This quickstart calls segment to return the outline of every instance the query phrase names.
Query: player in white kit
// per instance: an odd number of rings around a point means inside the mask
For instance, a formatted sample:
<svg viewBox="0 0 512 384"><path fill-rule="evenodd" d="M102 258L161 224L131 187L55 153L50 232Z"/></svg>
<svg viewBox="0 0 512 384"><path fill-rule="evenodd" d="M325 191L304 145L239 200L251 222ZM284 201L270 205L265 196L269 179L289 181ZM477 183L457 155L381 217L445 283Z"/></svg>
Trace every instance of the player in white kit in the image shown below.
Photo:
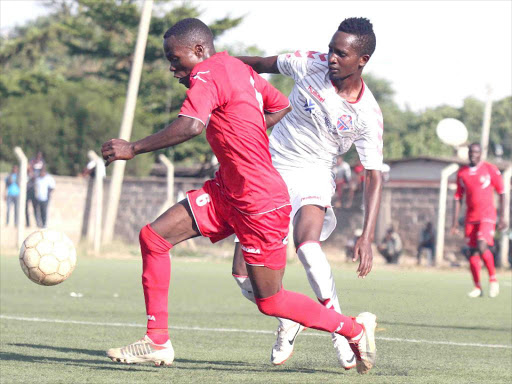
<svg viewBox="0 0 512 384"><path fill-rule="evenodd" d="M375 48L375 36L371 22L364 18L350 18L343 21L329 43L329 53L302 51L269 57L238 57L260 73L279 73L294 78L295 84L289 97L293 110L274 126L270 139L270 149L273 164L280 173L288 187L292 205L293 235L298 257L304 266L310 284L318 300L327 307L341 313L331 268L319 244L328 238L336 226L336 218L330 202L336 187L331 169L338 155L347 152L354 143L360 159L366 170L364 199L365 209L363 233L355 245L353 261L360 260L357 272L361 278L371 271L373 257L371 249L380 202L382 180L381 175L383 140L383 123L382 114L374 97L360 76ZM287 319L279 318L277 340L272 350L271 361L276 365L284 363L292 354L296 336L303 330L302 326ZM245 297L254 302L251 284L246 271L239 243L237 242L232 272ZM341 366L347 370L356 366L356 359L346 338L333 333L332 339Z"/></svg>

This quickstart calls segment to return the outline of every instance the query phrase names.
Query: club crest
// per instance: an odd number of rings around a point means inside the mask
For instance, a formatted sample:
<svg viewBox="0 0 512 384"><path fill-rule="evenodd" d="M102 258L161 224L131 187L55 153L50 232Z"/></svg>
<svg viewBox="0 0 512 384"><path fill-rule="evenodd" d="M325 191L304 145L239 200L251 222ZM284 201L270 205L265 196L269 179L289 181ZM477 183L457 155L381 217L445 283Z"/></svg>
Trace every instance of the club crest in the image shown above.
<svg viewBox="0 0 512 384"><path fill-rule="evenodd" d="M352 116L350 115L343 115L337 119L337 129L340 131L344 131L351 130L353 127Z"/></svg>

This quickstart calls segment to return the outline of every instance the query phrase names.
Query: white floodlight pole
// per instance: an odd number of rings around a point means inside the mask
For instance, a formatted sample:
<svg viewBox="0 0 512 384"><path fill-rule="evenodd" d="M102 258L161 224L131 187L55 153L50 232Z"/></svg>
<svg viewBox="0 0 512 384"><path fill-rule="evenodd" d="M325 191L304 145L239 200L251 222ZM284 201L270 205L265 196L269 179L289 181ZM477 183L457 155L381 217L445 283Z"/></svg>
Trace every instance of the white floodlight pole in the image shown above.
<svg viewBox="0 0 512 384"><path fill-rule="evenodd" d="M435 260L436 266L439 266L443 259L444 253L445 223L446 213L446 203L448 182L448 178L455 172L459 169L459 164L453 163L444 168L441 172L441 176L439 192L438 220L437 223L436 246Z"/></svg>
<svg viewBox="0 0 512 384"><path fill-rule="evenodd" d="M97 256L100 252L102 225L103 195L103 180L104 174L98 170L104 165L102 163L103 161L101 157L97 155L94 151L90 150L88 154L89 159L95 162L95 179L94 181L95 209L94 238L93 245L94 252Z"/></svg>
<svg viewBox="0 0 512 384"><path fill-rule="evenodd" d="M19 168L19 178L18 183L20 190L18 201L17 234L17 247L20 248L24 240L25 217L25 213L27 192L27 173L28 163L27 158L22 149L18 146L14 148L14 152L20 163Z"/></svg>
<svg viewBox="0 0 512 384"><path fill-rule="evenodd" d="M120 129L119 138L126 140L130 140L139 86L142 69L152 10L153 0L144 0L143 4L136 45L133 64L131 69L130 76L122 121ZM103 240L107 243L112 241L115 223L117 215L120 196L126 161L115 161L110 185Z"/></svg>
<svg viewBox="0 0 512 384"><path fill-rule="evenodd" d="M482 151L481 155L481 159L483 160L487 159L489 137L491 121L492 103L492 90L490 86L488 86L487 94L487 98L484 111L482 127L481 142L481 147Z"/></svg>
<svg viewBox="0 0 512 384"><path fill-rule="evenodd" d="M503 172L503 179L505 187L504 200L504 220L509 224L509 231L511 226L510 219L511 188L512 170L512 166L510 166ZM508 231L504 231L501 233L500 246L500 252L501 268L505 267L506 262L509 250L509 244Z"/></svg>

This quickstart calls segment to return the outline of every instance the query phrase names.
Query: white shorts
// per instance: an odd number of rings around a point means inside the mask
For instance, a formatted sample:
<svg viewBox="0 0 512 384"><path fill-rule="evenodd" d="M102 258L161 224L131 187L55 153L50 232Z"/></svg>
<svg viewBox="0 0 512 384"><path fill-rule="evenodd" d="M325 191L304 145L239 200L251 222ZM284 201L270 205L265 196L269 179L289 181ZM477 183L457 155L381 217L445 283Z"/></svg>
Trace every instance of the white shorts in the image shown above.
<svg viewBox="0 0 512 384"><path fill-rule="evenodd" d="M320 238L320 242L326 240L335 229L337 222L336 217L331 204L331 199L335 191L335 183L331 171L326 169L318 168L283 169L276 167L287 185L292 207L290 217L293 224L295 215L300 208L306 205L317 205L326 208L323 226Z"/></svg>

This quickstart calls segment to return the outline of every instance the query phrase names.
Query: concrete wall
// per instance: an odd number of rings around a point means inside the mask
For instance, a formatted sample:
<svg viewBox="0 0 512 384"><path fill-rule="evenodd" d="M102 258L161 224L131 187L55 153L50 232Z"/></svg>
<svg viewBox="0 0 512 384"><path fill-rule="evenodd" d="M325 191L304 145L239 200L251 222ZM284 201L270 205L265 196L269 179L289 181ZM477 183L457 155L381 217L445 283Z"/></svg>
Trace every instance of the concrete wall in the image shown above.
<svg viewBox="0 0 512 384"><path fill-rule="evenodd" d="M435 183L429 186L421 185L415 186L411 184L406 186L401 183L388 182L384 187L381 208L376 233L376 240L380 239L388 226L392 224L402 237L405 249L409 252L415 253L421 228L428 221L437 222L438 188ZM124 180L115 232L115 237L126 242L137 243L139 230L147 223L153 220L169 206L165 203L166 189L166 179L156 177L142 178L128 178ZM49 209L48 226L65 232L75 242L85 238L92 239L92 231L88 229L89 224L94 222L92 185L87 178L55 176L57 186L53 194ZM343 208L335 209L338 221L337 229L328 240L328 244L343 248L347 239L353 236L354 230L362 227L363 220L362 201L362 193L356 193L352 207L348 209ZM1 214L1 228L0 235L2 246L15 245L16 233L12 227L5 228L5 201L2 197L0 206ZM200 187L204 180L189 178L175 178L175 195L182 194L188 190ZM446 233L446 251L458 253L464 241L460 238L455 238ZM451 223L453 184L447 198L447 208L446 229L448 230ZM104 202L108 201L109 180L107 179L104 186ZM6 175L2 173L0 193L4 197L5 185L4 180ZM33 226L26 231L26 236L36 228L32 219Z"/></svg>

